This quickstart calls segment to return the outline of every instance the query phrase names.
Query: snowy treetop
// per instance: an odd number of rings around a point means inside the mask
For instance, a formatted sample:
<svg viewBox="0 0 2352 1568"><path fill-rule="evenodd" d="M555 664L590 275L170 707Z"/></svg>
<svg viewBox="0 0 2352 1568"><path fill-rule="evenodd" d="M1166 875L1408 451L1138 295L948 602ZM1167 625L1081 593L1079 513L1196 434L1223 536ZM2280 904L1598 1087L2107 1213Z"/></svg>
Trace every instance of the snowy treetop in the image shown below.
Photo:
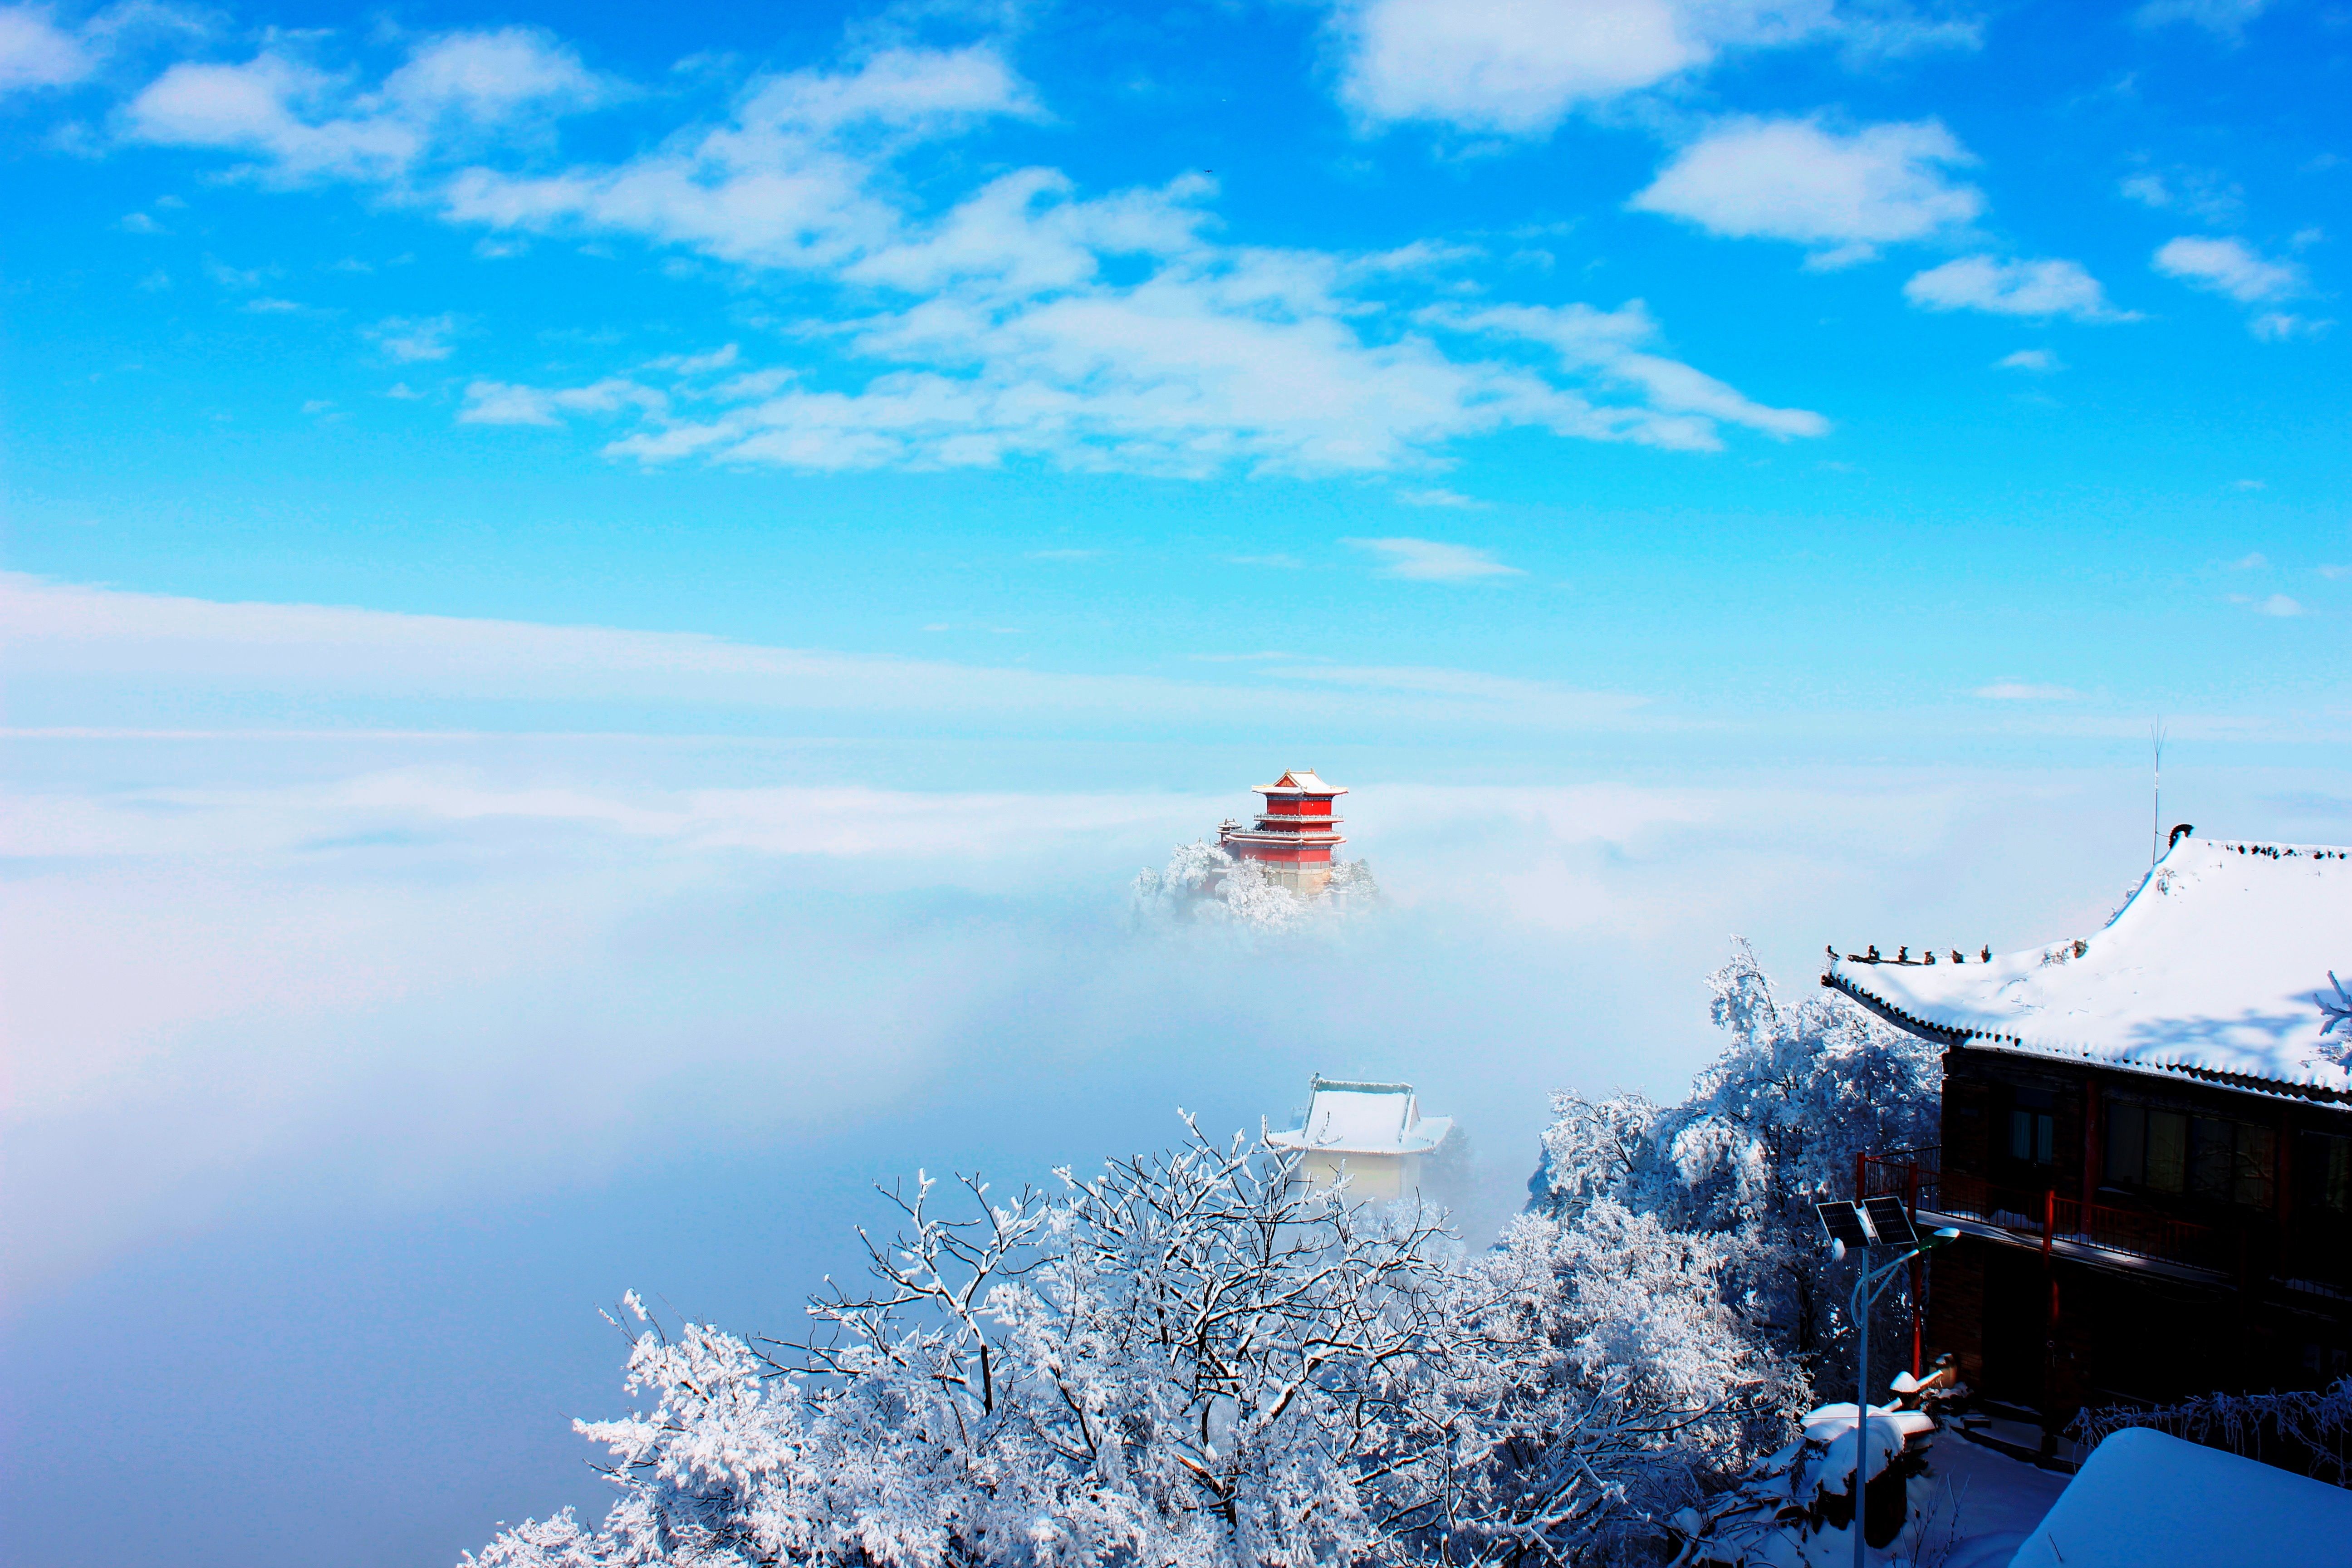
<svg viewBox="0 0 2352 1568"><path fill-rule="evenodd" d="M2160 1073L2216 1073L2326 1090L2352 1091L2352 1034L2338 1022L2347 999L2332 976L2352 973L2352 849L2181 838L2105 927L2091 937L1990 958L1929 952L1918 963L1832 961L1824 980L1902 1026L1930 1038Z"/></svg>

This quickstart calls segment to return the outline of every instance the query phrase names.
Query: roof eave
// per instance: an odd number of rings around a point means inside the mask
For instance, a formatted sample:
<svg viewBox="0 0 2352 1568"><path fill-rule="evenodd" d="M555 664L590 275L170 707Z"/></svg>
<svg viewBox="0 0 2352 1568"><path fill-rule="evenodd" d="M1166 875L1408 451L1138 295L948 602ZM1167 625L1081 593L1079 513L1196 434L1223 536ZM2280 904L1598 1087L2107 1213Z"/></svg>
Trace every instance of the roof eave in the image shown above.
<svg viewBox="0 0 2352 1568"><path fill-rule="evenodd" d="M2184 1065L2123 1060L2060 1050L2029 1042L2018 1036L1940 1024L1906 1012L1832 970L1821 975L1822 986L1838 991L1891 1026L1937 1045L2015 1055L2043 1060L2057 1060L2167 1079L2184 1078L2271 1097L2338 1106L2352 1106L2352 1092Z"/></svg>

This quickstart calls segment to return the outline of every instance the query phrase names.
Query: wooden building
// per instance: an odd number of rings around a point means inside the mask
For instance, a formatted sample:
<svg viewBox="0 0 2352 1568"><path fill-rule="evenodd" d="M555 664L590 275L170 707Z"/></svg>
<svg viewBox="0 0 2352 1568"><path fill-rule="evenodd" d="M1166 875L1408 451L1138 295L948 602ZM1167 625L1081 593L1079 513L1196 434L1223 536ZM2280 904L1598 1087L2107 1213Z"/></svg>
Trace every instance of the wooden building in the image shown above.
<svg viewBox="0 0 2352 1568"><path fill-rule="evenodd" d="M1952 1352L1972 1387L2057 1433L2083 1405L2170 1401L2199 1393L2320 1387L2352 1370L2352 1005L2331 971L2352 974L2352 851L2336 847L2199 840L2184 829L2126 905L2096 934L2013 955L1931 950L1832 957L1822 981L1897 1027L1946 1047L1940 1147L1868 1157L1856 1174L1862 1191L1905 1194L1925 1226L1956 1226L1963 1239L1931 1258L1915 1353Z"/></svg>
<svg viewBox="0 0 2352 1568"><path fill-rule="evenodd" d="M1422 1189L1424 1159L1437 1152L1453 1131L1451 1118L1422 1118L1415 1091L1411 1084L1328 1080L1318 1075L1311 1079L1309 1104L1298 1128L1269 1133L1266 1142L1276 1148L1301 1152L1296 1178L1317 1187L1329 1187L1345 1175L1350 1179L1349 1196L1354 1200L1384 1202L1410 1198Z"/></svg>
<svg viewBox="0 0 2352 1568"><path fill-rule="evenodd" d="M1276 783L1254 788L1266 799L1251 827L1229 821L1220 826L1219 845L1238 858L1257 863L1274 881L1305 896L1320 893L1331 881L1334 850L1347 840L1337 831L1342 818L1337 815L1336 799L1349 790L1324 783L1310 767L1288 770Z"/></svg>

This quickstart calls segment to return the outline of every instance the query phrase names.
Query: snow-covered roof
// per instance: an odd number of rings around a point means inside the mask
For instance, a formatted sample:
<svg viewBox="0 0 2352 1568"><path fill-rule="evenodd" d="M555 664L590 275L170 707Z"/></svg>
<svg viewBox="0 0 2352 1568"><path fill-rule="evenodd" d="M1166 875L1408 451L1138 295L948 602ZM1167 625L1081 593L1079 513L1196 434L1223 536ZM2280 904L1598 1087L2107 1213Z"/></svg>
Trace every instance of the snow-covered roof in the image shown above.
<svg viewBox="0 0 2352 1568"><path fill-rule="evenodd" d="M1333 796L1349 792L1343 786L1331 785L1321 780L1310 768L1287 770L1276 784L1264 786L1255 786L1255 792L1265 795Z"/></svg>
<svg viewBox="0 0 2352 1568"><path fill-rule="evenodd" d="M1435 1148L1451 1131L1451 1118L1421 1118L1412 1085L1327 1080L1314 1078L1310 1103L1302 1127L1267 1135L1274 1146L1337 1153L1396 1155L1428 1152Z"/></svg>
<svg viewBox="0 0 2352 1568"><path fill-rule="evenodd" d="M2352 978L2352 849L2202 839L2179 837L2120 911L2096 934L2018 953L1922 963L1832 959L1822 980L1902 1028L1941 1043L2101 1064L2137 1071L2217 1079L2241 1087L2320 1100L2352 1100L2352 1019L2341 1016L2352 1004L2331 981L2331 971Z"/></svg>
<svg viewBox="0 0 2352 1568"><path fill-rule="evenodd" d="M2352 1537L2352 1491L2263 1463L2147 1428L2127 1428L2104 1440L2010 1561L2013 1568L2266 1568L2278 1564L2343 1562Z"/></svg>

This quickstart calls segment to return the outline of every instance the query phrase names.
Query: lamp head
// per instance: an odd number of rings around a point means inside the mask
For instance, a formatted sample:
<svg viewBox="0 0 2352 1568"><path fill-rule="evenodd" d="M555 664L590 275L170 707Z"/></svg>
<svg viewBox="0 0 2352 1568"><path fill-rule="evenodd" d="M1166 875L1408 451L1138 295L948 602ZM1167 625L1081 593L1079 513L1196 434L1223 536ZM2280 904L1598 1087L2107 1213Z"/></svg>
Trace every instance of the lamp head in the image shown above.
<svg viewBox="0 0 2352 1568"><path fill-rule="evenodd" d="M1843 1261L1847 1249L1843 1240L1833 1237L1831 1241L1829 1250L1831 1258L1833 1263Z"/></svg>
<svg viewBox="0 0 2352 1568"><path fill-rule="evenodd" d="M1921 1249L1926 1250L1943 1246L1958 1239L1961 1234L1957 1227L1947 1226L1938 1228L1921 1243Z"/></svg>

